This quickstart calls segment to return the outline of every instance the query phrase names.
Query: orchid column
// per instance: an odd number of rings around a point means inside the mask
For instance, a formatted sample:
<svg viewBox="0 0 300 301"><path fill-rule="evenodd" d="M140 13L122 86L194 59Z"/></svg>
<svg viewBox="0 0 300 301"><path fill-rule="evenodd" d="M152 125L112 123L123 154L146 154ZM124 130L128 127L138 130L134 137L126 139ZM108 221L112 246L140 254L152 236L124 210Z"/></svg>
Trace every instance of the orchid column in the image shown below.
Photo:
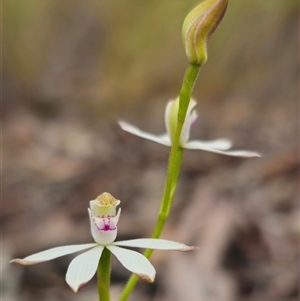
<svg viewBox="0 0 300 301"><path fill-rule="evenodd" d="M171 141L172 143L168 166L168 172L165 184L159 215L152 236L154 238L159 238L162 231L170 211L178 179L183 153L183 149L180 145L180 139L190 101L193 88L201 67L207 61L207 42L221 21L227 8L228 0L206 0L199 5L190 12L184 21L182 35L184 47L190 64L189 65L184 76L182 85L179 96L179 106L177 111L172 111L176 113L172 118L171 126L173 125ZM120 301L126 301L138 280L138 277L132 275L121 296ZM153 251L151 249L147 249L144 254L149 259Z"/></svg>

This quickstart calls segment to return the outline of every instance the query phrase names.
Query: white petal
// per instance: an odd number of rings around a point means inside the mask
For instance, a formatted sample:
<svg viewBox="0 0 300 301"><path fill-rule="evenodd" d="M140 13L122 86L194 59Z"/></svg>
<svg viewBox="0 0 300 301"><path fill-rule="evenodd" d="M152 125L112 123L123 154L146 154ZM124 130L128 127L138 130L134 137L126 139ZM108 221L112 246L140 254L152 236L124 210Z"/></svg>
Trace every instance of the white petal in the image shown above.
<svg viewBox="0 0 300 301"><path fill-rule="evenodd" d="M24 265L31 265L46 261L48 261L62 256L70 254L90 248L95 246L97 244L93 243L88 244L72 245L66 246L62 246L49 249L29 256L22 259L17 258L10 261Z"/></svg>
<svg viewBox="0 0 300 301"><path fill-rule="evenodd" d="M66 281L75 293L84 285L95 275L102 252L104 248L103 246L98 246L84 253L79 255L72 260L68 268L66 275Z"/></svg>
<svg viewBox="0 0 300 301"><path fill-rule="evenodd" d="M132 273L136 274L143 279L147 280L149 282L153 282L156 274L155 269L147 258L141 254L135 251L124 249L114 245L108 245L110 246L106 246L117 258L125 268L132 272Z"/></svg>
<svg viewBox="0 0 300 301"><path fill-rule="evenodd" d="M167 134L160 135L156 135L145 132L132 125L128 123L123 121L119 121L118 123L123 130L132 134L140 137L146 139L168 146L171 146L171 143L169 138Z"/></svg>
<svg viewBox="0 0 300 301"><path fill-rule="evenodd" d="M201 145L198 141L198 147L196 148L194 142L191 146L190 143L191 142L189 142L184 145L185 150L186 149L197 149L210 152L216 153L229 156L238 157L250 158L253 157L261 157L261 155L259 153L251 151L242 150L224 151L205 146L204 146L202 142Z"/></svg>
<svg viewBox="0 0 300 301"><path fill-rule="evenodd" d="M230 140L226 139L215 139L217 140L204 141L200 140L196 140L188 141L184 146L184 148L193 149L200 149L205 148L203 149L211 148L221 150L227 150L231 148L232 144Z"/></svg>
<svg viewBox="0 0 300 301"><path fill-rule="evenodd" d="M195 100L191 99L189 104L184 122L181 133L180 140L180 145L183 146L185 145L189 138L191 126L193 125L197 118L197 113L194 111L193 110L196 105L197 104Z"/></svg>
<svg viewBox="0 0 300 301"><path fill-rule="evenodd" d="M192 246L188 246L184 244L178 242L167 240L161 239L144 238L140 239L136 239L123 241L113 242L114 245L131 247L146 248L162 250L170 250L187 251L191 251L197 249L197 247Z"/></svg>

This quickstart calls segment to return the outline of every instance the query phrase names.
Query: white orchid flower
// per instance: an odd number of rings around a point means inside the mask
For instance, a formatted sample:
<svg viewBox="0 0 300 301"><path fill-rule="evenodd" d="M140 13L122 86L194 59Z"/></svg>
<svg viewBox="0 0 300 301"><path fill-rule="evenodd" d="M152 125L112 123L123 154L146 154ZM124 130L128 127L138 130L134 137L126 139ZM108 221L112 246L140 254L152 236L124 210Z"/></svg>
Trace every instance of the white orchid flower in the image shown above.
<svg viewBox="0 0 300 301"><path fill-rule="evenodd" d="M260 157L259 153L251 151L241 150L228 151L232 145L231 141L227 139L218 139L209 141L195 140L188 141L191 127L195 122L197 118L197 113L193 110L197 103L192 98L188 107L179 142L179 146L185 149L197 149L201 150L225 155L229 156L240 157ZM167 133L162 135L156 135L145 132L134 126L128 123L123 121L119 121L119 125L123 130L132 134L167 146L171 146L173 141L177 125L177 119L179 107L179 98L175 99L177 100L169 101L166 107L165 114L165 122Z"/></svg>
<svg viewBox="0 0 300 301"><path fill-rule="evenodd" d="M117 257L123 266L131 272L150 282L154 281L156 271L148 259L141 254L135 251L122 248L123 247L129 247L146 248L162 250L168 250L191 251L198 248L192 247L177 242L160 239L137 239L115 242L118 222L120 217L121 208L116 215L116 207L121 203L108 193L103 193L94 200L90 201L90 207L88 210L90 218L91 230L95 243L63 246L53 248L31 255L22 259L17 258L10 261L24 265L32 265L84 250L89 250L74 258L69 265L66 275L66 281L75 293L95 275L102 252L106 248Z"/></svg>

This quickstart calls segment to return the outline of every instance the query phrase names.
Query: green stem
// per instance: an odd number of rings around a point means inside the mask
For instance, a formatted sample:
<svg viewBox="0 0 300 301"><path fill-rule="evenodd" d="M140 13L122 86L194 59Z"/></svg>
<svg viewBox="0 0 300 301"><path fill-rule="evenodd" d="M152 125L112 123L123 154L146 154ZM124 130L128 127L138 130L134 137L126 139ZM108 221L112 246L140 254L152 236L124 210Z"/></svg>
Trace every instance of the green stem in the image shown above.
<svg viewBox="0 0 300 301"><path fill-rule="evenodd" d="M98 266L98 272L97 270L98 278L98 287L99 301L110 301L110 283L111 263L111 252L106 248L104 248Z"/></svg>
<svg viewBox="0 0 300 301"><path fill-rule="evenodd" d="M187 111L191 96L192 91L200 69L200 66L191 64L188 67L185 74L180 92L179 101L178 121L169 158L168 167L168 171L163 195L158 217L155 227L152 234L152 238L159 238L169 214L173 200L176 188L181 166L183 151L179 144L182 129ZM126 301L134 288L138 280L137 275L132 275L130 278L121 295L119 301ZM153 251L152 249L147 249L144 253L144 257L150 258Z"/></svg>

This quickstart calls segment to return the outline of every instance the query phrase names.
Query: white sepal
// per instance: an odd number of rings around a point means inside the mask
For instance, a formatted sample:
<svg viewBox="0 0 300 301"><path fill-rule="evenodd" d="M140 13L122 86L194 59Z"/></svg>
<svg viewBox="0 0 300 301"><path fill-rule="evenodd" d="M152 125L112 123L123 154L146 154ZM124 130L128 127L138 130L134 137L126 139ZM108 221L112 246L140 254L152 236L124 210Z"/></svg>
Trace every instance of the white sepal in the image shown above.
<svg viewBox="0 0 300 301"><path fill-rule="evenodd" d="M91 248L97 245L96 243L89 243L91 244L87 244L73 245L56 247L28 256L23 259L19 259L19 258L11 260L10 262L13 262L24 265L31 265L46 261L48 261L62 256L70 254L90 248Z"/></svg>
<svg viewBox="0 0 300 301"><path fill-rule="evenodd" d="M153 141L166 146L171 146L171 142L169 136L166 134L160 135L156 135L145 132L134 126L128 123L123 121L120 121L118 122L121 128L125 131L142 138Z"/></svg>
<svg viewBox="0 0 300 301"><path fill-rule="evenodd" d="M168 240L160 239L146 238L143 238L139 239L135 239L123 241L114 242L113 245L131 247L145 248L161 250L170 250L187 251L191 251L197 249L197 247L192 246L188 246L184 244L177 242Z"/></svg>
<svg viewBox="0 0 300 301"><path fill-rule="evenodd" d="M141 254L135 251L124 249L119 247L115 245L108 245L110 246L106 246L117 258L124 267L141 278L148 281L148 282L152 282L154 281L156 272L154 268L148 259Z"/></svg>
<svg viewBox="0 0 300 301"><path fill-rule="evenodd" d="M66 281L75 293L93 277L97 271L98 263L104 248L103 246L98 246L84 253L79 255L72 260L68 268L66 275Z"/></svg>
<svg viewBox="0 0 300 301"><path fill-rule="evenodd" d="M230 151L226 150L222 151L220 148L218 149L206 146L202 141L192 141L186 143L184 148L187 149L197 149L210 152L216 153L229 156L238 157L248 158L255 157L260 157L262 156L258 153L253 151L240 150L236 150Z"/></svg>
<svg viewBox="0 0 300 301"><path fill-rule="evenodd" d="M185 144L185 148L192 149L197 149L202 150L202 148L207 149L227 150L231 148L232 146L232 144L230 140L226 139L218 139L214 140L205 141L201 140L192 140L188 142Z"/></svg>

